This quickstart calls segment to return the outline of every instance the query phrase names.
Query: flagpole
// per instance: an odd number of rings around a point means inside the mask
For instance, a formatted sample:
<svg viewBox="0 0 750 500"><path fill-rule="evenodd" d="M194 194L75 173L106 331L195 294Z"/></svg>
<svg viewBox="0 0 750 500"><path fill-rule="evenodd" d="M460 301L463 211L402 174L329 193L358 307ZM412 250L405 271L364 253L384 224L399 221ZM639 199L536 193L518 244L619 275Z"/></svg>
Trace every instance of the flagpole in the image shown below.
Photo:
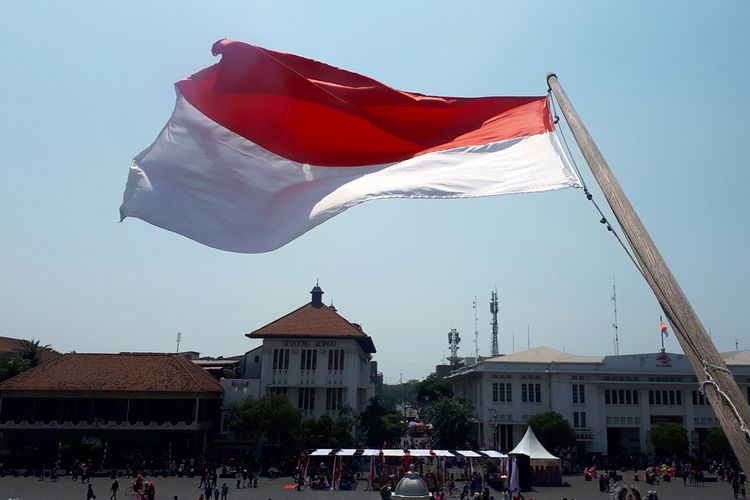
<svg viewBox="0 0 750 500"><path fill-rule="evenodd" d="M663 324L663 320L661 315L660 317L660 327L661 347L661 353L665 352L664 340L665 334L664 335L665 329L661 327Z"/></svg>
<svg viewBox="0 0 750 500"><path fill-rule="evenodd" d="M569 127L582 153L631 247L643 275L655 295L694 371L738 459L744 470L750 471L750 407L725 363L653 241L566 94L553 72L547 75L548 88L554 93Z"/></svg>

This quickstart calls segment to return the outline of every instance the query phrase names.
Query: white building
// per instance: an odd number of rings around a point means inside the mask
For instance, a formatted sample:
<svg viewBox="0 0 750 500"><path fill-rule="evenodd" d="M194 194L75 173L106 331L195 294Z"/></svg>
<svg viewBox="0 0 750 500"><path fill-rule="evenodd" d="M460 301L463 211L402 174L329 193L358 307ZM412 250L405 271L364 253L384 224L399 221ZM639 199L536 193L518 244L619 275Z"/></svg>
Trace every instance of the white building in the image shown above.
<svg viewBox="0 0 750 500"><path fill-rule="evenodd" d="M317 285L311 291L312 301L245 336L254 339L262 339L262 346L248 352L240 360L241 378L221 380L225 391L225 407L232 402L249 396L258 397L271 392L285 394L291 403L301 410L304 418L313 419L326 414L335 419L344 404L357 413L364 410L370 398L374 397L374 381L371 375L371 357L376 351L372 340L358 324L349 322L339 314L333 306L326 306L322 301L323 290Z"/></svg>
<svg viewBox="0 0 750 500"><path fill-rule="evenodd" d="M475 410L479 443L485 447L505 451L512 449L522 437L528 421L533 415L549 411L558 412L570 422L578 438L578 451L611 454L649 451L648 433L652 425L667 422L679 423L686 427L691 441L691 452L698 453L706 430L720 425L705 398L699 393L697 379L684 354L653 353L612 356L581 356L569 354L545 347L539 347L527 351L484 359L474 365L463 367L450 376L456 394L472 402ZM744 350L721 354L744 392L750 400L750 351Z"/></svg>

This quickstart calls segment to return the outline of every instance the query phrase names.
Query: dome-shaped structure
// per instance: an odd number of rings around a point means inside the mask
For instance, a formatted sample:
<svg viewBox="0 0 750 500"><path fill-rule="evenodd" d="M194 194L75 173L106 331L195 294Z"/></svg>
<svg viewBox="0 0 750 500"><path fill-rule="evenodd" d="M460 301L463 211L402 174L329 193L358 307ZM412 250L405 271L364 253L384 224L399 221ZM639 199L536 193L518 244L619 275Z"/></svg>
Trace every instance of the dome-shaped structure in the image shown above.
<svg viewBox="0 0 750 500"><path fill-rule="evenodd" d="M429 499L432 497L426 484L420 477L418 473L414 471L413 466L411 466L411 470L402 478L396 486L391 498Z"/></svg>

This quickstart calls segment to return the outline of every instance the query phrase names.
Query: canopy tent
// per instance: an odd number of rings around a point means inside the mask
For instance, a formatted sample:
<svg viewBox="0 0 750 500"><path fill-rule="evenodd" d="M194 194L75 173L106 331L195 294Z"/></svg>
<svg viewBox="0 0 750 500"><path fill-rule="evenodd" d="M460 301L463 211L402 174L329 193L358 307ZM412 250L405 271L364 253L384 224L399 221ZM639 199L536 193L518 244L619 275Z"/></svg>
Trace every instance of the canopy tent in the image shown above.
<svg viewBox="0 0 750 500"><path fill-rule="evenodd" d="M560 458L552 454L544 448L535 435L530 425L524 436L515 448L509 452L509 455L526 455L533 461L538 461L559 462Z"/></svg>
<svg viewBox="0 0 750 500"><path fill-rule="evenodd" d="M513 459L513 473L518 473L518 486L523 491L528 491L531 486L559 486L563 483L560 466L561 459L545 449L529 426L524 436L515 448L509 454Z"/></svg>
<svg viewBox="0 0 750 500"><path fill-rule="evenodd" d="M453 457L506 459L509 456L495 450L479 450L475 451L471 450L413 449L406 450L400 449L313 449L302 454L312 456L373 456L396 457L403 457L408 450L411 457ZM539 447L546 452L543 447L539 444ZM551 455L552 459L558 459ZM534 437L535 442L538 443Z"/></svg>

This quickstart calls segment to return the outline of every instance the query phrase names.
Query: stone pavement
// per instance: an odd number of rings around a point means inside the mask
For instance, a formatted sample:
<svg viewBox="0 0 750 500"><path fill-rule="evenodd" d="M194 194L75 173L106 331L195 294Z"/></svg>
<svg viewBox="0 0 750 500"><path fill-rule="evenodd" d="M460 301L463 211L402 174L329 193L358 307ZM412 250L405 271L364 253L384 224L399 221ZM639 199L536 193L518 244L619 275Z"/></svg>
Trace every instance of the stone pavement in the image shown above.
<svg viewBox="0 0 750 500"><path fill-rule="evenodd" d="M54 483L28 478L0 477L0 500L14 499L25 500L85 500L87 487L79 482L75 483L67 476ZM261 478L258 489L235 489L234 481L226 481L231 488L228 500L274 499L320 500L324 499L353 500L357 499L370 500L381 500L377 492L361 491L324 491L306 490L302 492L284 489L284 485L292 482L290 478L281 478L274 480ZM703 487L685 487L680 480L670 483L663 483L657 487L641 483L635 483L644 495L648 489L656 489L660 500L712 500L733 499L732 490L726 482L708 483ZM560 500L564 498L580 500L610 500L612 495L598 492L598 484L594 482L584 482L581 476L567 476L563 479L573 486L565 488L540 488L524 494L526 500ZM179 500L197 500L200 495L197 478L160 478L155 479L158 500L174 500L175 494ZM92 483L98 500L105 500L110 498L109 490L112 480L101 478L93 478ZM120 478L121 493L117 495L117 500L132 500L132 497L126 494L128 480Z"/></svg>

